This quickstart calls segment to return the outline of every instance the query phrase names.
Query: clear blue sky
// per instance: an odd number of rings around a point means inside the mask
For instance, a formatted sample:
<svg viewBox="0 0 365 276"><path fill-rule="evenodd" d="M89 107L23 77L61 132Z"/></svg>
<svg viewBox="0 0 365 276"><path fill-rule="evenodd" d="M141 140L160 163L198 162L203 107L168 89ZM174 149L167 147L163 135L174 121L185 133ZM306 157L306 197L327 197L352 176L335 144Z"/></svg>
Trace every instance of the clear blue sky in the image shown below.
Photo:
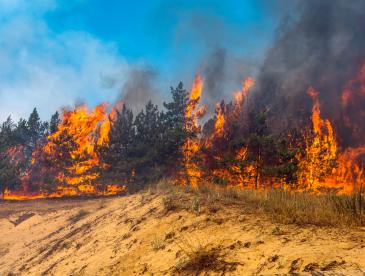
<svg viewBox="0 0 365 276"><path fill-rule="evenodd" d="M0 120L11 114L16 118L28 115L33 106L37 106L42 116L46 117L55 110L63 106L71 106L76 102L85 101L92 105L102 101L114 101L118 96L131 68L142 67L153 68L158 74L158 88L167 93L170 86L180 79L186 82L188 87L195 73L216 48L223 48L234 58L260 61L265 49L269 46L282 13L274 1L256 0L237 1L195 0L176 1L160 0L140 1L92 0L0 0L0 69L2 73L0 77Z"/></svg>

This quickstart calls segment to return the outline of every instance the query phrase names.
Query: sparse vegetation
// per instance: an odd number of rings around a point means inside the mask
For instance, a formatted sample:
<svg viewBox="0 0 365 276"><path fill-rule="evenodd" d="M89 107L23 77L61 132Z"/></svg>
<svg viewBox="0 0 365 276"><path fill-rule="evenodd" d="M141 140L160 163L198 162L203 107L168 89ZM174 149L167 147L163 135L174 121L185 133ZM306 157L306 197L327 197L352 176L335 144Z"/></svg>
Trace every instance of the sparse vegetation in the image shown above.
<svg viewBox="0 0 365 276"><path fill-rule="evenodd" d="M198 275L199 273L212 271L217 272L223 272L234 271L240 263L236 262L228 262L224 260L225 254L222 246L214 246L210 243L203 245L198 241L193 242L183 237L179 237L181 238L175 242L180 249L182 253L176 264L175 268L175 272L185 275Z"/></svg>
<svg viewBox="0 0 365 276"><path fill-rule="evenodd" d="M300 225L310 224L321 226L357 226L365 224L365 211L364 196L359 193L352 195L337 195L332 193L324 194L316 194L297 192L291 192L278 189L268 191L256 190L244 190L221 188L211 185L202 185L197 188L187 192L185 187L181 187L170 184L171 187L165 190L164 185L168 185L168 181L164 184L156 187L165 193L164 205L166 210L172 211L177 208L177 204L181 205L183 200L176 197L188 193L194 198L190 208L194 213L198 214L206 210L213 214L220 208L226 208L223 206L239 205L244 212L268 214L274 222L289 224L293 223Z"/></svg>
<svg viewBox="0 0 365 276"><path fill-rule="evenodd" d="M193 212L197 215L201 214L200 213L200 202L199 198L194 198L192 202L192 206L191 208Z"/></svg>
<svg viewBox="0 0 365 276"><path fill-rule="evenodd" d="M156 238L152 241L151 246L152 244L152 249L155 251L163 250L166 247L165 242L163 239L159 238Z"/></svg>
<svg viewBox="0 0 365 276"><path fill-rule="evenodd" d="M168 195L163 198L163 205L166 212L168 212L176 210L178 206L177 207L176 197L172 195Z"/></svg>

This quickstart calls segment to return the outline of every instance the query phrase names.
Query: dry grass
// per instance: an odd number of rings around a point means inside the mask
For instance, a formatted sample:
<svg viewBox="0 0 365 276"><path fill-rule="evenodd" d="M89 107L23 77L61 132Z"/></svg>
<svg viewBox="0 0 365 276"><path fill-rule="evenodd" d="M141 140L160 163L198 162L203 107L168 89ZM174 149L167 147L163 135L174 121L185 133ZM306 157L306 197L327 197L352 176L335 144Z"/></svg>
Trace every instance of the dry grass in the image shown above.
<svg viewBox="0 0 365 276"><path fill-rule="evenodd" d="M153 250L156 251L162 250L166 247L165 242L165 240L160 238L156 238L152 241L151 245Z"/></svg>
<svg viewBox="0 0 365 276"><path fill-rule="evenodd" d="M224 274L225 272L234 271L238 265L243 265L238 262L228 262L224 260L225 254L222 245L214 246L210 243L203 245L197 240L190 240L183 236L182 236L177 240L175 241L176 245L180 248L181 257L179 258L177 263L175 267L174 273L182 275L199 275L203 272L207 273L212 272L218 272Z"/></svg>
<svg viewBox="0 0 365 276"><path fill-rule="evenodd" d="M297 192L290 192L277 189L268 191L244 190L221 188L210 185L202 185L195 189L168 184L168 180L158 184L157 189L166 194L164 202L165 209L169 211L179 209L184 202L183 198L190 198L190 210L194 213L198 214L205 211L214 213L226 206L238 205L244 212L257 213L263 213L269 215L274 222L289 224L295 223L299 225L310 224L320 226L360 226L365 225L365 210L364 197L358 193L353 195L338 195L331 193L317 195L309 193Z"/></svg>

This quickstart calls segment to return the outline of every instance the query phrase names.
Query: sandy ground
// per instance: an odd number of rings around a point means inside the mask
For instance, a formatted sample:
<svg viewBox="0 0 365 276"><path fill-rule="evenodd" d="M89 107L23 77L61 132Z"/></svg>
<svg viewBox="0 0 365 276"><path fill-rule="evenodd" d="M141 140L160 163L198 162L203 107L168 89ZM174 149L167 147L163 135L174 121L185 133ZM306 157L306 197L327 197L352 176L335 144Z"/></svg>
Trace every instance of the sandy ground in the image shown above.
<svg viewBox="0 0 365 276"><path fill-rule="evenodd" d="M365 228L350 229L330 228L321 228L313 226L278 225L261 215L247 213L238 207L232 207L211 211L203 209L197 214L189 210L165 211L162 195L145 192L139 194L116 198L85 200L44 200L25 202L0 202L0 275L174 275L178 274L195 275L194 271L183 272L177 269L187 260L186 252L201 247L218 248L220 253L220 265L213 268L209 267L199 274L208 275L282 275L299 273L299 275L365 275Z"/></svg>

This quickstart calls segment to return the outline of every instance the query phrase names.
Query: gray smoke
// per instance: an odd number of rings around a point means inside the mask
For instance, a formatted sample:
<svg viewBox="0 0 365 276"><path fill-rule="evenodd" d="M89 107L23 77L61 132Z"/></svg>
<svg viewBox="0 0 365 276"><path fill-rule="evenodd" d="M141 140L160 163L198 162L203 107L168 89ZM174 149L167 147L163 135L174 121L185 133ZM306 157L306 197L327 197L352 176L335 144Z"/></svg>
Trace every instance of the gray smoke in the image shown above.
<svg viewBox="0 0 365 276"><path fill-rule="evenodd" d="M309 118L312 102L306 93L309 87L313 86L319 93L319 97L323 117L327 117L334 121L341 141L343 145L354 145L360 143L359 137L364 137L365 129L364 118L365 101L355 104L351 110L353 122L361 135L351 132L345 127L342 119L344 110L341 105L341 97L342 91L347 82L355 75L365 58L365 1L361 0L304 0L298 2L297 12L285 18L280 27L273 45L268 52L259 74L257 88L255 95L255 103L258 108L270 107L272 124L275 131L282 131L290 127L297 126L303 123L303 118Z"/></svg>
<svg viewBox="0 0 365 276"><path fill-rule="evenodd" d="M211 107L218 101L222 98L222 96L224 89L226 69L226 52L223 48L219 48L213 52L208 59L207 63L205 66L203 74L205 79L204 88L204 96L202 99L204 104L206 104Z"/></svg>
<svg viewBox="0 0 365 276"><path fill-rule="evenodd" d="M127 79L123 86L121 90L120 99L125 103L127 107L132 109L134 113L140 112L144 107L147 102L151 100L155 105L161 102L160 94L155 85L155 80L157 76L157 72L150 68L136 68L129 71L128 74Z"/></svg>

